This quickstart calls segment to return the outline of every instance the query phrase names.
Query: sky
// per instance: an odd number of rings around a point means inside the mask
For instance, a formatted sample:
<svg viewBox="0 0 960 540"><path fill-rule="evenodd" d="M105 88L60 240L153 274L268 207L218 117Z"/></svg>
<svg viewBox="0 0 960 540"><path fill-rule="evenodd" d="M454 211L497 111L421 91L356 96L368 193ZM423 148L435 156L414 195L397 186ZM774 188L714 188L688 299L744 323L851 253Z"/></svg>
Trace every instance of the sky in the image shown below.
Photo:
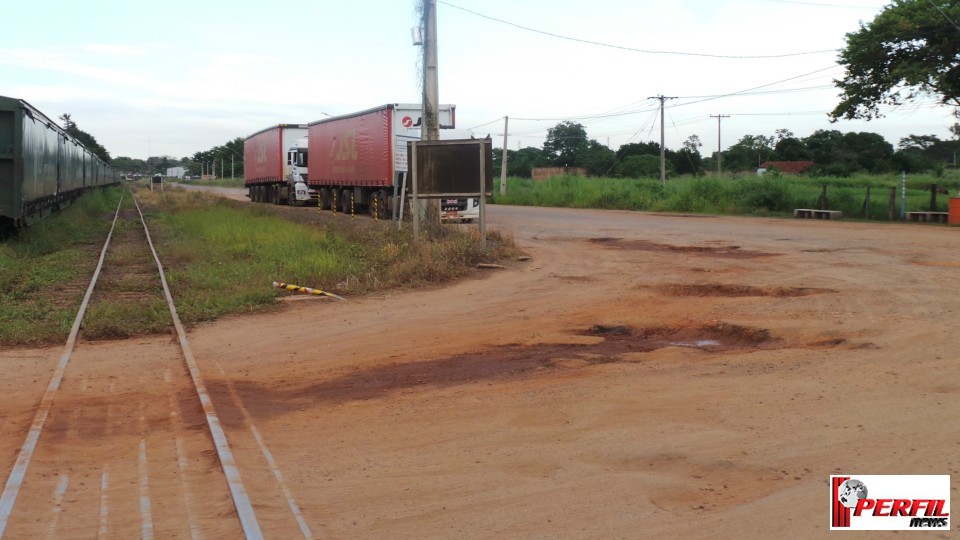
<svg viewBox="0 0 960 540"><path fill-rule="evenodd" d="M507 148L541 147L549 129L564 120L584 124L589 137L615 149L626 143L660 140L659 96L677 97L664 102L665 147L678 150L691 134L700 137L704 156L747 135L771 136L782 127L803 138L820 129L877 132L894 145L908 135L934 135L947 140L954 117L932 97L886 111L884 119L830 123L827 114L839 102L833 81L845 73L836 62L845 34L872 20L885 4L882 0L590 0L438 0L439 101L457 106L457 127L493 137L495 147L503 147L503 117L510 116ZM274 2L243 0L87 0L6 1L0 45L0 95L24 99L53 119L66 112L115 157L188 156L279 123L303 123L392 103L421 102L420 47L412 45L411 28L420 23L415 0L378 0Z"/></svg>

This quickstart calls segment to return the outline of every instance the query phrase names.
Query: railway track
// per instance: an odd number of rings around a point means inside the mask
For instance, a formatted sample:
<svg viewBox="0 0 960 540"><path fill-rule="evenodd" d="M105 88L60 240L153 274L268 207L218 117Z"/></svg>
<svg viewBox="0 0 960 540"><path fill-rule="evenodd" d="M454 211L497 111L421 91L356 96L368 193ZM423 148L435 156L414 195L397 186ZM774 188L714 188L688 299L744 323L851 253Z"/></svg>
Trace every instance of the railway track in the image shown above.
<svg viewBox="0 0 960 540"><path fill-rule="evenodd" d="M99 261L74 322L73 327L0 494L0 538L78 537L143 538L263 538L263 531L226 434L178 316L170 291L140 207L132 196L133 208L124 209L122 196ZM102 355L105 345L82 340L81 327L90 306L121 300L148 309L162 293L177 339L149 337L169 346L153 347L145 355L136 341L124 342L122 355ZM272 529L288 537L295 531L310 539L310 531L264 442L229 382L218 387L221 393L230 393L233 403L229 404L233 437L239 438L245 450L250 475L263 487L265 477L274 479L269 490L258 487L258 507L267 513ZM153 264L153 274L144 270Z"/></svg>

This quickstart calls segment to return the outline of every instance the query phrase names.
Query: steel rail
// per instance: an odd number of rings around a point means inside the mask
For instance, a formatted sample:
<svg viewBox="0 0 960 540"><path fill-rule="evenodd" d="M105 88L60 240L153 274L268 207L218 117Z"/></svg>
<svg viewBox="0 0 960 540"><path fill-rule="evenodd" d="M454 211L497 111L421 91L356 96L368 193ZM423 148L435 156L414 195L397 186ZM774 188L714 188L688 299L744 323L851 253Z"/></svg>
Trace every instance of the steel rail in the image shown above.
<svg viewBox="0 0 960 540"><path fill-rule="evenodd" d="M131 193L153 257L158 269L166 300L178 337L178 341L204 412L217 452L245 537L250 540L262 540L263 536L226 437L207 391L175 307L162 265L157 254L144 217L138 203ZM0 496L0 540L3 537L28 468L35 451L45 423L53 404L55 395L61 384L75 346L82 322L97 282L100 277L106 254L115 229L123 199L122 193L110 229L105 241L94 273L81 304L59 361L44 393L30 429Z"/></svg>
<svg viewBox="0 0 960 540"><path fill-rule="evenodd" d="M207 423L215 444L219 460L224 473L246 538L250 540L261 540L263 536L248 495L241 479L240 474L225 434L203 381L197 364L187 339L186 333L176 310L163 268L158 256L141 210L134 196L133 200L141 220L151 252L157 266L168 307L177 333L180 346L197 394L201 402Z"/></svg>
<svg viewBox="0 0 960 540"><path fill-rule="evenodd" d="M0 538L3 538L7 526L28 467L32 458L47 417L53 404L54 397L62 382L65 371L71 357L85 312L101 272L107 250L115 228L123 198L122 192L111 227L103 247L94 273L81 304L59 361L52 377L44 393L30 429L0 496Z"/></svg>

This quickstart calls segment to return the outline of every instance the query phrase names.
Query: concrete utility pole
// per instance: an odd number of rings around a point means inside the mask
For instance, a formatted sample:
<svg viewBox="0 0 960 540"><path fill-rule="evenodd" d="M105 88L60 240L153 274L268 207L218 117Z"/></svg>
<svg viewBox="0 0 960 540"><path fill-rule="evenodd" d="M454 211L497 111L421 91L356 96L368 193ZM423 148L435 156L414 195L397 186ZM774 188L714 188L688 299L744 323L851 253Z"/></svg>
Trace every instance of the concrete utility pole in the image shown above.
<svg viewBox="0 0 960 540"><path fill-rule="evenodd" d="M660 147L660 174L661 184L665 186L665 167L664 118L664 102L668 99L677 99L677 97L668 97L661 95L657 96L652 96L647 99L658 99L660 102L661 130Z"/></svg>
<svg viewBox="0 0 960 540"><path fill-rule="evenodd" d="M509 117L505 116L504 120L505 120L503 144L501 173L500 192L501 195L506 194L506 183L508 163L508 127Z"/></svg>
<svg viewBox="0 0 960 540"><path fill-rule="evenodd" d="M722 170L721 166L722 158L720 138L721 136L720 126L722 118L728 118L731 116L729 115L718 114L720 115L710 115L711 118L717 118L718 122L718 141L717 164L717 168L718 178L722 176Z"/></svg>
<svg viewBox="0 0 960 540"><path fill-rule="evenodd" d="M424 34L423 57L424 72L423 89L423 124L421 140L430 141L439 140L439 107L438 72L436 0L423 0L423 22Z"/></svg>

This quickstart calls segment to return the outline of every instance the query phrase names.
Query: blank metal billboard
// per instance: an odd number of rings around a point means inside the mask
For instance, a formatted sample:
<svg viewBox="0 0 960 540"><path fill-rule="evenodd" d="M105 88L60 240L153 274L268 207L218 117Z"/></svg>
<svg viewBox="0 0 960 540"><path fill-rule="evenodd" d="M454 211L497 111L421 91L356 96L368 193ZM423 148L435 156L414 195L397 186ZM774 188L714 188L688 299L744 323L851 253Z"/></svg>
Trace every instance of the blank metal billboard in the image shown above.
<svg viewBox="0 0 960 540"><path fill-rule="evenodd" d="M492 147L490 138L482 139L474 139L408 142L408 155L413 156L415 150L417 197L456 196L475 196L480 193L480 176L482 170L484 175L484 195L492 195L493 186Z"/></svg>

